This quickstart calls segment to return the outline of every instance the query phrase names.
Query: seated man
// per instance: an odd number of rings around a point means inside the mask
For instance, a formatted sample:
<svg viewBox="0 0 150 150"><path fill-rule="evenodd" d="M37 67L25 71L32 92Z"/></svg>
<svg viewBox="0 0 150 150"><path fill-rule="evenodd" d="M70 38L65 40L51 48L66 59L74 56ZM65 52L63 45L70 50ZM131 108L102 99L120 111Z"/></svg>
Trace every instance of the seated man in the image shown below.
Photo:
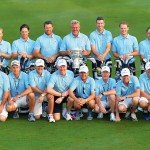
<svg viewBox="0 0 150 150"><path fill-rule="evenodd" d="M72 71L68 70L67 69L67 64L66 60L62 59L59 59L57 63L57 66L58 70L54 72L51 76L51 78L48 85L47 92L53 95L53 100L55 101L54 106L54 116L55 120L60 120L62 111L63 102L66 102L68 97L68 90L74 78L74 75ZM66 118L66 120L72 120L71 116L68 115Z"/></svg>
<svg viewBox="0 0 150 150"><path fill-rule="evenodd" d="M149 89L150 85L150 79L149 81L150 77L150 62L147 62L145 66L145 71L144 73L140 75L139 79L141 92L140 93L141 98L140 98L139 102L139 106L142 108L144 109L142 110L148 110L150 112L150 87ZM150 113L148 113L149 114L145 116L145 120L150 120Z"/></svg>
<svg viewBox="0 0 150 150"><path fill-rule="evenodd" d="M89 110L87 120L93 120L92 111L95 107L95 83L94 79L88 76L88 73L89 71L87 66L84 65L79 68L79 76L75 78L73 82L70 87L69 92L69 96L71 97L69 106L68 111L69 113L69 107L71 111L71 108L73 105L76 110L80 110L85 106L87 106ZM78 121L80 119L79 115L78 117Z"/></svg>
<svg viewBox="0 0 150 150"><path fill-rule="evenodd" d="M35 70L31 71L29 74L29 83L34 93L35 105L34 109L34 113L35 119L40 119L40 117L42 113L42 103L44 100L48 100L48 112L49 110L48 118L49 122L55 122L54 118L53 117L53 113L54 101L49 97L52 97L48 94L47 94L46 90L47 88L47 84L50 79L50 73L46 70L44 70L44 65L45 67L44 61L41 59L37 59L35 63L35 68L36 66Z"/></svg>
<svg viewBox="0 0 150 150"><path fill-rule="evenodd" d="M110 121L115 121L115 117L114 113L115 107L115 101L116 95L115 97L116 91L115 92L116 84L116 83L114 79L110 78L109 79L110 73L110 68L107 66L103 66L101 71L102 73L102 77L98 80L96 82L96 105L95 110L99 113L97 117L98 119L102 119L103 117L103 113L107 113L106 108L109 108L110 107L111 112L110 117Z"/></svg>
<svg viewBox="0 0 150 150"><path fill-rule="evenodd" d="M13 116L13 118L19 118L19 115L16 110L20 107L27 107L29 104L29 113L28 120L31 121L35 121L34 114L33 116L34 102L33 95L31 87L29 85L28 79L28 75L26 73L22 72L20 66L20 62L17 60L15 60L11 62L11 71L13 71L9 74L10 86L10 98L7 107L7 111L9 112L16 111Z"/></svg>
<svg viewBox="0 0 150 150"><path fill-rule="evenodd" d="M138 121L138 120L135 113L136 108L138 105L139 98L140 94L140 85L137 77L135 76L130 76L130 72L128 68L124 68L123 70L122 68L121 75L122 79L117 83L116 90L116 121L120 121L119 111L120 112L127 112L125 117L127 118L128 117L130 113L126 111L129 109L131 109L131 117L133 121Z"/></svg>
<svg viewBox="0 0 150 150"><path fill-rule="evenodd" d="M1 71L0 72L0 88L1 86L0 91L0 122L2 122L6 121L6 120L8 116L8 112L6 110L6 103L8 99L9 95L10 86L9 79L7 75Z"/></svg>

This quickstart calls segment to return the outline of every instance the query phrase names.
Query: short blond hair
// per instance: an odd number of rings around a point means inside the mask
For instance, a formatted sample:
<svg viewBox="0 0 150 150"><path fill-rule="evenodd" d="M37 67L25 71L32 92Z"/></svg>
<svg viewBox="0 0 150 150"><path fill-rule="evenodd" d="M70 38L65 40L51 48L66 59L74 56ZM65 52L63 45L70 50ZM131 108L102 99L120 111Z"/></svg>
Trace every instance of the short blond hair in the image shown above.
<svg viewBox="0 0 150 150"><path fill-rule="evenodd" d="M0 27L0 29L2 32L3 34L3 28Z"/></svg>
<svg viewBox="0 0 150 150"><path fill-rule="evenodd" d="M73 24L79 24L80 26L80 22L77 20L71 20L70 24L72 25Z"/></svg>

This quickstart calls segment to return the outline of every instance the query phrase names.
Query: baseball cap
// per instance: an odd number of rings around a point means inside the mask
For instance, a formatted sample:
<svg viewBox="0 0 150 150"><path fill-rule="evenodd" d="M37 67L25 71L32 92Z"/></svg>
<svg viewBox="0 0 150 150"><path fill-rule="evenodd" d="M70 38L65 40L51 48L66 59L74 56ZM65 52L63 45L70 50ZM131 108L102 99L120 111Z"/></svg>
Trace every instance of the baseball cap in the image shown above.
<svg viewBox="0 0 150 150"><path fill-rule="evenodd" d="M150 69L150 62L147 62L145 66L145 69L148 70Z"/></svg>
<svg viewBox="0 0 150 150"><path fill-rule="evenodd" d="M106 71L110 73L110 68L107 66L103 66L101 70L101 72L102 72Z"/></svg>
<svg viewBox="0 0 150 150"><path fill-rule="evenodd" d="M20 62L18 60L14 60L11 62L11 66L15 65L20 66Z"/></svg>
<svg viewBox="0 0 150 150"><path fill-rule="evenodd" d="M46 66L44 64L44 60L40 59L37 59L35 63L35 66L44 66L42 67Z"/></svg>
<svg viewBox="0 0 150 150"><path fill-rule="evenodd" d="M57 63L58 68L59 67L65 65L63 66L67 66L67 63L65 59L59 59Z"/></svg>
<svg viewBox="0 0 150 150"><path fill-rule="evenodd" d="M79 72L83 72L87 73L89 70L87 66L83 65L81 67L80 65Z"/></svg>
<svg viewBox="0 0 150 150"><path fill-rule="evenodd" d="M130 76L130 70L128 68L124 68L123 70L122 68L121 75L121 76L125 76L126 75Z"/></svg>

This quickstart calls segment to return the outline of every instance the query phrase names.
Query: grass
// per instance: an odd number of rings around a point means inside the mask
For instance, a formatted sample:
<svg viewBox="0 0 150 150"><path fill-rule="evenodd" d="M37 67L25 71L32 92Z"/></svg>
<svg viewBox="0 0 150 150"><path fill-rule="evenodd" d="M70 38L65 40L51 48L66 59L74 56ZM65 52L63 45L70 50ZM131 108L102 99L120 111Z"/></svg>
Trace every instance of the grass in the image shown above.
<svg viewBox="0 0 150 150"><path fill-rule="evenodd" d="M78 19L81 23L81 32L82 32L88 35L91 31L95 30L95 20L97 16L104 16L106 23L106 29L110 30L115 38L119 33L119 29L118 25L123 19L130 23L130 34L136 36L139 42L145 38L145 29L149 26L150 6L150 2L147 0L125 0L127 1L119 0L77 0L41 0L7 0L3 1L1 0L0 23L0 27L4 28L4 39L10 42L10 43L19 37L19 28L21 24L26 23L31 27L30 34L32 39L35 40L39 35L43 34L43 22L47 20L53 20L55 27L55 33L62 37L70 32L69 22L73 19ZM10 118L4 123L0 123L0 150L34 150L49 149L62 150L66 149L93 150L100 149L105 150L109 149L136 150L149 149L150 127L149 122L144 121L141 116L139 123L125 120L119 123L110 123L107 118L101 121L95 119L90 122L85 120L69 122L62 120L54 124L50 124L44 119L41 120L34 123L29 123L26 118L23 116L18 120L14 120ZM139 59L137 59L137 68L139 68ZM137 69L138 75L140 70Z"/></svg>

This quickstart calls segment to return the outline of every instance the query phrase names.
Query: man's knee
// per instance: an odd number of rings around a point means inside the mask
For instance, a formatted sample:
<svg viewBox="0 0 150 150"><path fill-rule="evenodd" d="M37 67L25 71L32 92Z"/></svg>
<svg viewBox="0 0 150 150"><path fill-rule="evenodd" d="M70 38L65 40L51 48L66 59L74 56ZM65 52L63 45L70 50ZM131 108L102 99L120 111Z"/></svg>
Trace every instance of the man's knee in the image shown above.
<svg viewBox="0 0 150 150"><path fill-rule="evenodd" d="M1 122L5 122L7 118L7 117L0 115L0 120Z"/></svg>
<svg viewBox="0 0 150 150"><path fill-rule="evenodd" d="M7 112L11 112L16 110L17 109L15 105L13 104L11 105L7 105L6 108Z"/></svg>

